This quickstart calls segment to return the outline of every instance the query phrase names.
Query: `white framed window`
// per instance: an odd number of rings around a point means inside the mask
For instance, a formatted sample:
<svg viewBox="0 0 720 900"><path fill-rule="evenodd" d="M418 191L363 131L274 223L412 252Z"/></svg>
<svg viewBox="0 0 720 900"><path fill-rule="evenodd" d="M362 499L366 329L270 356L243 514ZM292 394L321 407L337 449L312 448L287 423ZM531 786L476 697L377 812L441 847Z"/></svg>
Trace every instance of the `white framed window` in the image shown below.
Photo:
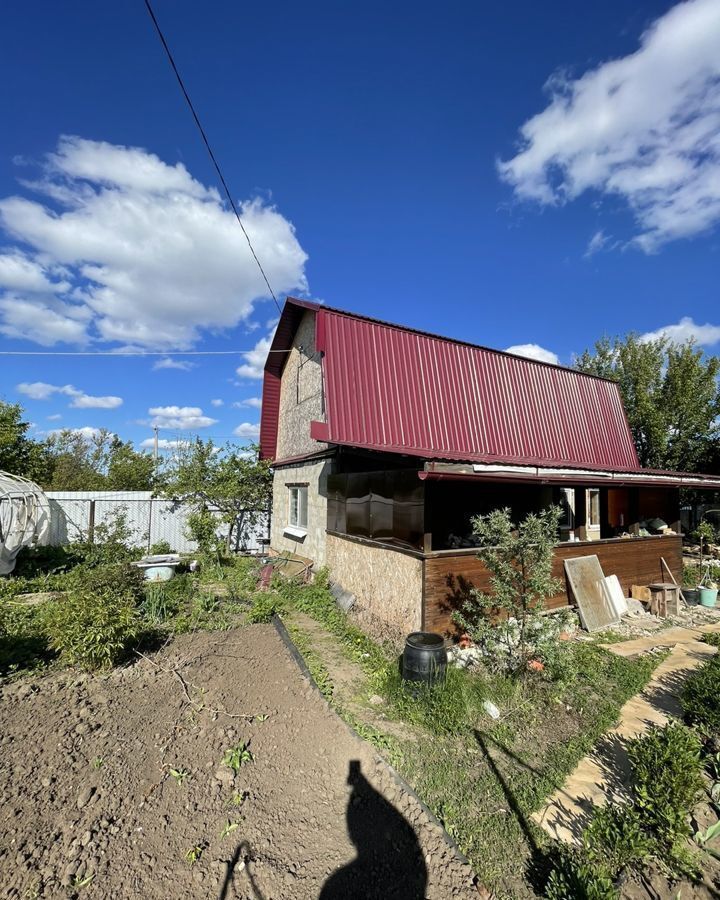
<svg viewBox="0 0 720 900"><path fill-rule="evenodd" d="M289 508L288 523L293 529L306 530L307 526L308 485L289 485Z"/></svg>
<svg viewBox="0 0 720 900"><path fill-rule="evenodd" d="M600 528L600 492L598 488L592 488L587 490L587 508L586 523L589 528Z"/></svg>

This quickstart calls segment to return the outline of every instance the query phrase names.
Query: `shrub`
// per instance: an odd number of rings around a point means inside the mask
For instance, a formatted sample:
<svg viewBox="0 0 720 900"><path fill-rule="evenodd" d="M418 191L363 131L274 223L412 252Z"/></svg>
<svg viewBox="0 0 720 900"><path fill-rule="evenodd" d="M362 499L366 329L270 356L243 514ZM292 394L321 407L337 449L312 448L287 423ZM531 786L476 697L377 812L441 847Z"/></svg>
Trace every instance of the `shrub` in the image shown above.
<svg viewBox="0 0 720 900"><path fill-rule="evenodd" d="M169 554L173 552L171 546L168 541L164 540L160 540L154 544L150 547L150 555L164 555Z"/></svg>
<svg viewBox="0 0 720 900"><path fill-rule="evenodd" d="M76 573L72 586L65 597L46 604L43 614L43 622L52 649L58 651L65 662L90 670L109 667L120 661L125 655L130 645L141 633L141 619L137 608L144 591L144 580L141 572L134 567L123 565L108 565Z"/></svg>
<svg viewBox="0 0 720 900"><path fill-rule="evenodd" d="M720 736L720 650L719 653L710 659L687 678L682 692L681 701L683 711L688 722L699 727L713 736ZM712 636L708 635L706 639Z"/></svg>
<svg viewBox="0 0 720 900"><path fill-rule="evenodd" d="M264 593L258 593L253 599L250 609L247 614L247 621L252 624L269 623L274 615L283 613L284 605L282 598L277 594L273 592L266 592Z"/></svg>
<svg viewBox="0 0 720 900"><path fill-rule="evenodd" d="M671 722L662 727L653 726L643 735L628 741L628 754L633 774L633 798L641 823L670 850L679 847L681 840L690 836L689 817L702 791L701 741L693 732L679 723Z"/></svg>
<svg viewBox="0 0 720 900"><path fill-rule="evenodd" d="M7 600L0 600L0 672L5 673L21 668L30 668L49 659L48 643L42 627L41 607L34 605L27 605Z"/></svg>
<svg viewBox="0 0 720 900"><path fill-rule="evenodd" d="M545 889L545 897L549 900L615 900L619 896L609 872L602 866L588 859L584 853L577 849L562 846L558 850L553 863L553 868Z"/></svg>
<svg viewBox="0 0 720 900"><path fill-rule="evenodd" d="M478 556L491 573L491 593L486 594L474 589L459 611L453 613L453 621L466 631L483 652L489 666L498 670L513 673L525 672L529 661L538 655L543 627L540 614L546 599L560 592L561 582L552 577L553 549L557 541L558 524L561 513L559 507L552 507L537 514L531 512L518 527L512 521L509 509L499 509L473 520L473 531L480 544Z"/></svg>
<svg viewBox="0 0 720 900"><path fill-rule="evenodd" d="M590 861L607 867L614 877L625 868L637 866L650 856L652 851L652 842L643 828L640 815L634 805L608 806L597 808L591 822L583 834L583 843Z"/></svg>

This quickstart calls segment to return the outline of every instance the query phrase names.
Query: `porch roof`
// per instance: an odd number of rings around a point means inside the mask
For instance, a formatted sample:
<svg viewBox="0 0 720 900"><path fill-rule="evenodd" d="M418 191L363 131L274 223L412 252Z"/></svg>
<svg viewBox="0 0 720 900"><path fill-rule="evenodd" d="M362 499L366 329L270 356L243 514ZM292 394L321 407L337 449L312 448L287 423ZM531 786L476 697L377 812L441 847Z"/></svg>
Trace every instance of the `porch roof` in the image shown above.
<svg viewBox="0 0 720 900"><path fill-rule="evenodd" d="M564 467L488 464L473 464L429 462L417 473L421 480L435 481L446 480L459 480L471 482L492 481L577 485L605 485L610 487L635 486L656 486L674 488L720 490L720 476L695 473L686 473L649 469L618 471Z"/></svg>

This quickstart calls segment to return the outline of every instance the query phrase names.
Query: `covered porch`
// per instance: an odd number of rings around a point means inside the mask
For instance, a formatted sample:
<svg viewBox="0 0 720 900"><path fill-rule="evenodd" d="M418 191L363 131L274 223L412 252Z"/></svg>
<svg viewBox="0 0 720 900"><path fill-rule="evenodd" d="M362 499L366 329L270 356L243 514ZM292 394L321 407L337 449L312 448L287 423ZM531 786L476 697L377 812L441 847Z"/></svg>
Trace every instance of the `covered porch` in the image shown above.
<svg viewBox="0 0 720 900"><path fill-rule="evenodd" d="M596 553L606 574L616 574L627 595L632 585L666 581L668 568L680 583L682 579L682 544L679 495L680 487L718 489L720 479L658 472L625 473L428 462L421 468L395 468L339 472L328 477L327 561L336 580L374 617L401 631L420 629L449 634L455 631L451 615L473 588L488 590L490 575L478 558L472 531L472 517L508 506L515 522L554 503L561 506L564 513L555 554L554 573L565 585L564 560ZM547 609L561 608L571 602L566 589L547 601Z"/></svg>

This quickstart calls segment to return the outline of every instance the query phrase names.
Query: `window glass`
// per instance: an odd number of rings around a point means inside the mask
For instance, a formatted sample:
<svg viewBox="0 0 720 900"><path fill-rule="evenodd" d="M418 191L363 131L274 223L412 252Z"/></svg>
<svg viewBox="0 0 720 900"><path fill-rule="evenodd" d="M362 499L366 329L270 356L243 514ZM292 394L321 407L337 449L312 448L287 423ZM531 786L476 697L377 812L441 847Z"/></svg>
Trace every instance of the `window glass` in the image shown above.
<svg viewBox="0 0 720 900"><path fill-rule="evenodd" d="M308 490L307 486L289 486L289 524L296 527L307 528L307 500Z"/></svg>
<svg viewBox="0 0 720 900"><path fill-rule="evenodd" d="M600 521L599 488L588 489L587 500L587 525L590 527L600 527Z"/></svg>

